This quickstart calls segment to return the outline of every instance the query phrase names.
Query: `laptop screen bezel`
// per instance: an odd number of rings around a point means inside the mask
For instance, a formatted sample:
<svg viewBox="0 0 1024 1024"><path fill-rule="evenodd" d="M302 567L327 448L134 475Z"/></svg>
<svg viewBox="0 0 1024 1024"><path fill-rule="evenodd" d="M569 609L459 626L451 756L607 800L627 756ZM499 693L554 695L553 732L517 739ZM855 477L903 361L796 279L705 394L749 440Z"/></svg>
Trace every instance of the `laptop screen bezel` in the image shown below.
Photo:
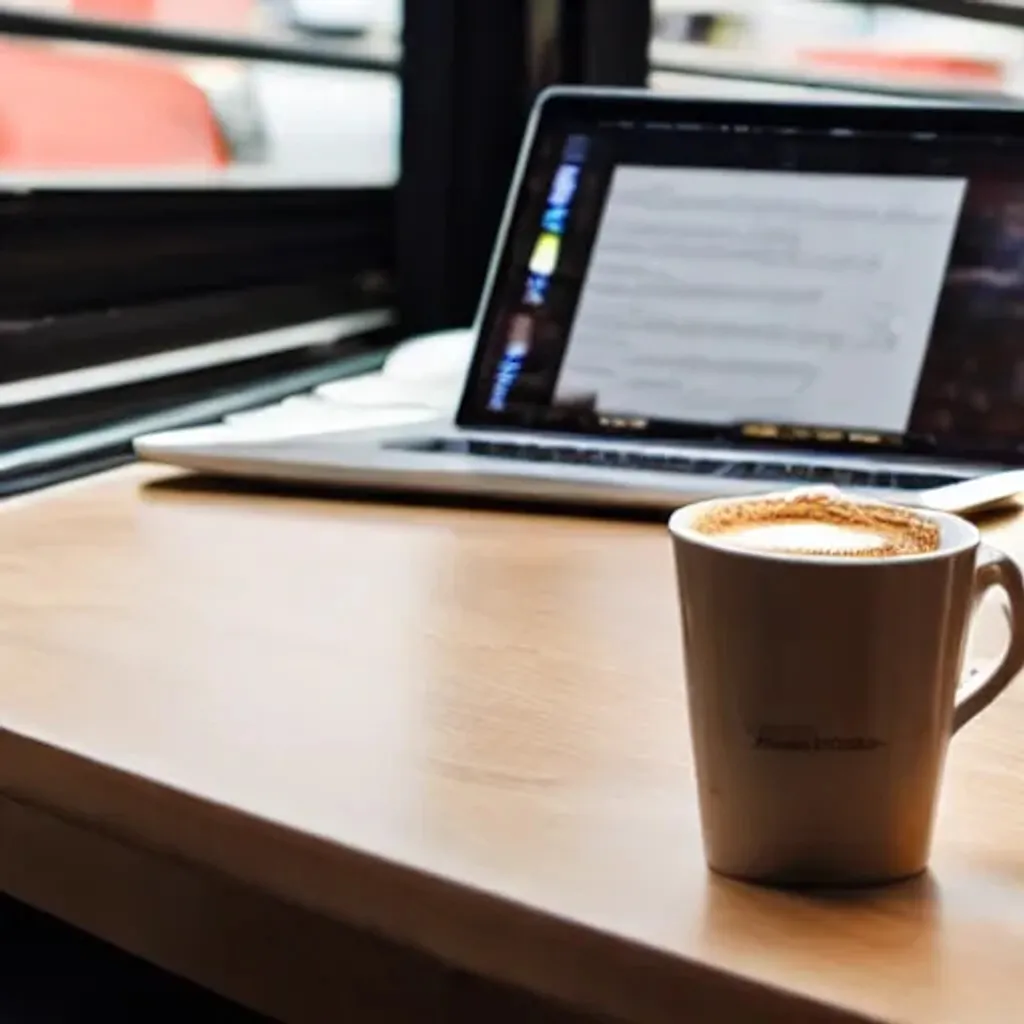
<svg viewBox="0 0 1024 1024"><path fill-rule="evenodd" d="M527 179L539 141L560 127L577 131L611 121L643 122L666 119L701 124L744 124L770 129L825 132L839 127L858 132L905 134L934 133L938 135L992 140L1005 137L1024 146L1024 109L957 105L939 102L929 106L888 104L690 99L628 90L558 87L541 94L534 106L524 138L473 329L476 342L454 422L461 428L536 432L538 428L511 415L496 417L479 407L479 381L487 356L488 340L502 311L500 284L513 269L514 233L528 199ZM981 452L930 448L918 450L910 443L891 450L890 454L937 456L948 462L978 460ZM695 437L665 439L631 435L631 440L662 444L698 442L707 438L695 428ZM814 443L810 447L847 453L865 450L860 446L842 443ZM1006 462L1024 462L1024 455L1004 450L986 453ZM616 438L615 430L582 432L589 438ZM544 430L562 436L582 433L569 427L551 427ZM734 439L740 446L764 447L763 440ZM770 447L807 448L807 443L783 442Z"/></svg>

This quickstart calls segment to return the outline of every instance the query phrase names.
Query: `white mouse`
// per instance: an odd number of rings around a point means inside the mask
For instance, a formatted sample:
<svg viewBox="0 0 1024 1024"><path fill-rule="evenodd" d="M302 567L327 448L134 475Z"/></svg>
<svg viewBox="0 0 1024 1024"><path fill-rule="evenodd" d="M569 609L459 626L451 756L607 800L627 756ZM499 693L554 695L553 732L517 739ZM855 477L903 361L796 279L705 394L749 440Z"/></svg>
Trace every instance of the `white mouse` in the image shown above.
<svg viewBox="0 0 1024 1024"><path fill-rule="evenodd" d="M467 372L472 353L476 331L468 328L430 333L412 338L400 344L387 358L382 369L382 374L386 379L416 383L432 381L462 381Z"/></svg>

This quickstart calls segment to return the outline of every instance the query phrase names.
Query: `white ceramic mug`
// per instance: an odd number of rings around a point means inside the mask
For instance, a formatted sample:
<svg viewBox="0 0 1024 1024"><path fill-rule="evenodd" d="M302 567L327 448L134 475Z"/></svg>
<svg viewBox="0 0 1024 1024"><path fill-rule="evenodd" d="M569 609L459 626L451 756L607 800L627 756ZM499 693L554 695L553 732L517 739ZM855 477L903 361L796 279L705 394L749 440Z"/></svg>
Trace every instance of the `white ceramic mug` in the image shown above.
<svg viewBox="0 0 1024 1024"><path fill-rule="evenodd" d="M1024 583L1018 567L1005 555L981 543L976 527L948 513L926 513L941 529L941 545L935 553L889 558L812 557L730 548L716 538L692 530L691 523L716 503L705 502L678 510L670 520L678 576L690 721L706 856L710 868L727 875L774 884L851 885L892 881L921 872L927 866L937 797L949 737L999 695L1024 666ZM1001 660L983 673L962 672L967 633L978 598L992 587L1004 591L1011 636Z"/></svg>

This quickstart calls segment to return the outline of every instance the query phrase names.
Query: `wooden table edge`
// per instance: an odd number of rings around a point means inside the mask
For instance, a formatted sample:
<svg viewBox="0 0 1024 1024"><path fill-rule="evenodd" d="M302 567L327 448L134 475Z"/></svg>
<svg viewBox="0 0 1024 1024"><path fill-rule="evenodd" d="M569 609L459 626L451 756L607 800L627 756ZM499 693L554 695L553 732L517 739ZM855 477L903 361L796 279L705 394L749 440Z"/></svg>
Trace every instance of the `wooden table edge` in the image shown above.
<svg viewBox="0 0 1024 1024"><path fill-rule="evenodd" d="M446 965L596 1013L639 1024L675 1023L683 1007L694 1021L736 1019L814 1024L866 1024L871 1018L659 950L421 870L312 835L302 834L9 731L0 733L0 798L4 814L14 808L72 830L80 837L143 853L153 865L179 865L215 874L288 905L424 953ZM28 892L10 893L64 917L67 907L45 905L46 883L36 877ZM80 909L71 922L102 934L102 921ZM209 980L175 962L165 965L208 985ZM8 842L0 860L6 864L19 859ZM36 852L29 859L40 866L47 861ZM172 839L164 823L175 821ZM149 956L145 948L127 950Z"/></svg>

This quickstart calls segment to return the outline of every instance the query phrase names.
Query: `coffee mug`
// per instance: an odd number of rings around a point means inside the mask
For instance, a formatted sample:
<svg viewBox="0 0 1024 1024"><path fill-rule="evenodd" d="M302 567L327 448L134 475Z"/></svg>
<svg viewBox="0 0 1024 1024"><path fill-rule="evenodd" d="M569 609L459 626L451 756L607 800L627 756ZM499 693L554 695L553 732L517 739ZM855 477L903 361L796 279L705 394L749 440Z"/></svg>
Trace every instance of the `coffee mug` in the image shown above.
<svg viewBox="0 0 1024 1024"><path fill-rule="evenodd" d="M692 524L719 503L704 502L675 511L670 521L677 570L691 732L706 858L712 870L736 878L783 885L857 885L890 882L918 874L927 864L945 755L950 737L996 698L1024 666L1024 579L1009 557L982 543L976 527L944 513L923 513L940 528L939 548L926 553L886 558L817 557L736 548L695 530ZM993 668L962 674L966 638L978 599L993 587L1004 591L1011 635L1004 654Z"/></svg>

